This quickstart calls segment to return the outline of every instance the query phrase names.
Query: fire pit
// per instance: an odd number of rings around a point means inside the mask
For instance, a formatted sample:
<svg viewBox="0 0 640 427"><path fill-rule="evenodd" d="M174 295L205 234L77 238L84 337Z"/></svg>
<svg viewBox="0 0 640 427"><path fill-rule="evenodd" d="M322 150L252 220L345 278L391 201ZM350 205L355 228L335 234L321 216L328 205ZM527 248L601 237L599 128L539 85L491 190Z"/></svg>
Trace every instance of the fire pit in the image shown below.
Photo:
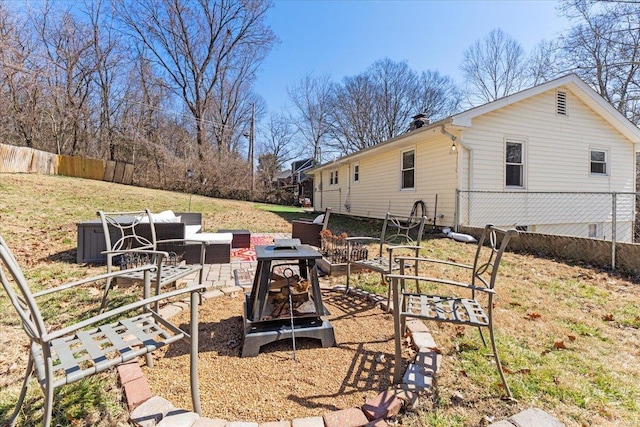
<svg viewBox="0 0 640 427"><path fill-rule="evenodd" d="M335 346L335 337L333 328L326 317L329 313L323 305L318 279L316 261L322 258L321 253L308 245L300 245L296 238L291 240L277 241L275 245L267 246L256 246L257 266L251 293L246 296L243 319L244 331L244 339L241 357L258 356L261 346L278 340L292 338L295 351L295 337L303 337L319 339L323 347Z"/></svg>

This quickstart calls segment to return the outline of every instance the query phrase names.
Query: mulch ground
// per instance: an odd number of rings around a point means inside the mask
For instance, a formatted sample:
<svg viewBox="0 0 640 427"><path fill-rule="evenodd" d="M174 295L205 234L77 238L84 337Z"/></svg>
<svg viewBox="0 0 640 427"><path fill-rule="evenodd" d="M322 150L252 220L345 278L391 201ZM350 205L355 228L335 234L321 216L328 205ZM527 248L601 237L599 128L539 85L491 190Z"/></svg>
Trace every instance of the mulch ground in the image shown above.
<svg viewBox="0 0 640 427"><path fill-rule="evenodd" d="M323 302L331 313L329 319L334 328L337 346L323 349L317 339L296 338L296 362L293 357L291 338L262 346L259 356L241 358L243 295L219 297L206 302L199 308L200 338L199 376L203 415L233 421L267 422L322 415L327 412L359 406L391 385L394 346L393 337L393 317L368 301L358 296L346 296L341 292L323 291ZM158 360L153 368L143 368L153 393L169 400L177 407L190 409L188 346L181 344L168 347L164 354L157 352ZM189 322L187 310L171 320L186 326Z"/></svg>

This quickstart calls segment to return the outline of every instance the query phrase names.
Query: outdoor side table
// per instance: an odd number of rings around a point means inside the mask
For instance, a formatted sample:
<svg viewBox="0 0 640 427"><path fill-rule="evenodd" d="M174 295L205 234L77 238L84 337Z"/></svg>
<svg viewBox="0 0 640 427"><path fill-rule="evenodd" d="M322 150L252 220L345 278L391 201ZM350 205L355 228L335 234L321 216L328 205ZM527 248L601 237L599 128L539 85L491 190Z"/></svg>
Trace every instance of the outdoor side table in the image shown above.
<svg viewBox="0 0 640 427"><path fill-rule="evenodd" d="M232 244L231 243L232 248L249 248L251 245L250 237L251 239L251 234L250 230L242 229L222 229L217 231L220 233L230 233L233 235Z"/></svg>
<svg viewBox="0 0 640 427"><path fill-rule="evenodd" d="M244 336L241 357L257 356L263 345L283 339L302 337L320 339L323 348L336 345L334 331L327 317L329 313L323 304L317 273L318 269L316 262L322 259L322 254L307 244L294 247L280 248L272 244L271 246L256 246L257 265L251 292L245 296L245 303L243 316ZM284 278L279 274L286 268L297 271L296 277L309 282L307 294L302 297L308 299L300 304L305 304L305 310L301 312L291 310L287 298L282 296L283 288L288 292L292 292L290 283L282 287ZM292 330L291 324L292 320L294 325Z"/></svg>

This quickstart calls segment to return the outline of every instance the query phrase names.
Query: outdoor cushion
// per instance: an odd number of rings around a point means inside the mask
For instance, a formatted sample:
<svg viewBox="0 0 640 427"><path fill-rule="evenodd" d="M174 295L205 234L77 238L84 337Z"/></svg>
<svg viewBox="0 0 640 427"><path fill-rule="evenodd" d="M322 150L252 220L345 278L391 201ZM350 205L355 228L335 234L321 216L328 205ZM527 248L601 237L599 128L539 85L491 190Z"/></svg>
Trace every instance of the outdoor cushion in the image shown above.
<svg viewBox="0 0 640 427"><path fill-rule="evenodd" d="M195 235L197 233L201 230L201 225L185 225L185 238L188 239Z"/></svg>

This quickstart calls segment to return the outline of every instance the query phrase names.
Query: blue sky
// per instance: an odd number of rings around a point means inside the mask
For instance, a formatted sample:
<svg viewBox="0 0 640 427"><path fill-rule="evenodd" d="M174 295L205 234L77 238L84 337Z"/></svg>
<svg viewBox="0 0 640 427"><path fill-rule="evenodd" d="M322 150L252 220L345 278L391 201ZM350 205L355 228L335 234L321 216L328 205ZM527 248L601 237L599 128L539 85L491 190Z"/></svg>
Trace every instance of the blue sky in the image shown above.
<svg viewBox="0 0 640 427"><path fill-rule="evenodd" d="M305 74L330 75L334 81L362 72L376 60L388 57L394 61L406 61L414 71L436 70L460 82L459 67L462 61L464 50L477 40L483 38L493 29L500 28L520 43L527 54L539 41L555 39L561 31L569 26L568 21L557 13L558 2L549 0L525 1L459 1L343 0L275 0L275 5L268 13L267 21L280 40L264 63L255 89L266 101L269 112L278 112L287 102L287 88L294 87Z"/></svg>

